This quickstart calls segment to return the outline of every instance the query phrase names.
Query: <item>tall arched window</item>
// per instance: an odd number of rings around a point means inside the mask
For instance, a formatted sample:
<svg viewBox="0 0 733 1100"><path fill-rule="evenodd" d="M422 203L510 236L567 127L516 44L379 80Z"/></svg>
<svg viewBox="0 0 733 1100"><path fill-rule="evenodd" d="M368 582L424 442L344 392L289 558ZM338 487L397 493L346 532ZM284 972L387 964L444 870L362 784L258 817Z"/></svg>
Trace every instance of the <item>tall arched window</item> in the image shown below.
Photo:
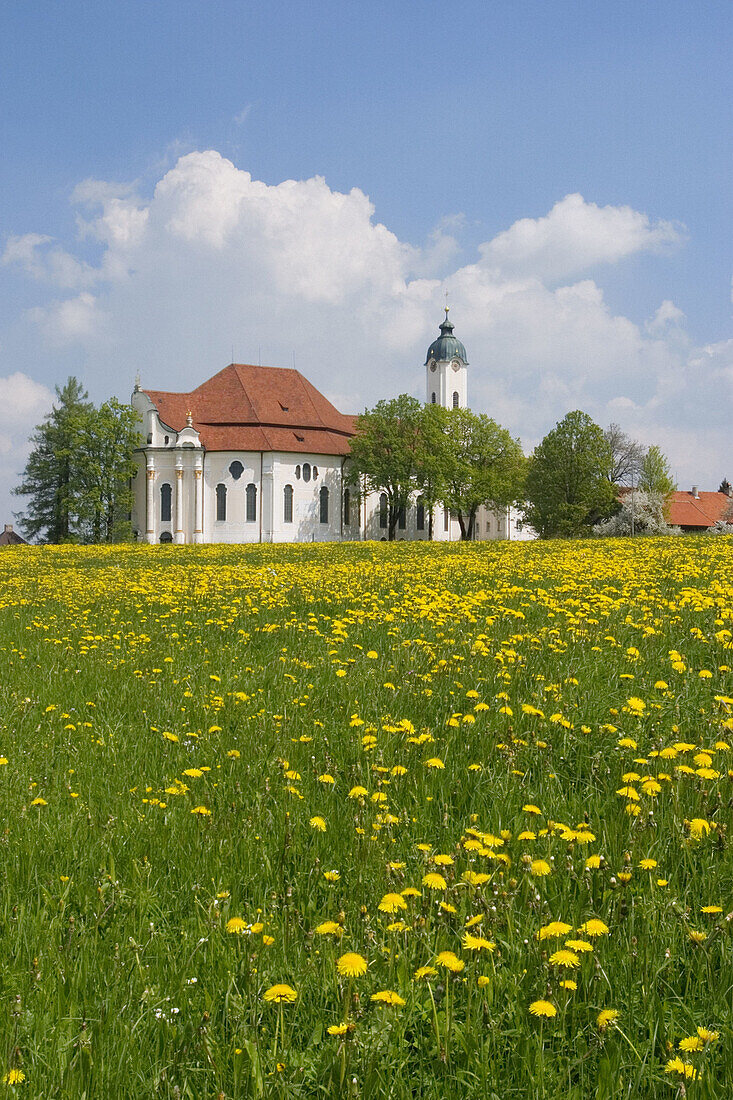
<svg viewBox="0 0 733 1100"><path fill-rule="evenodd" d="M320 514L320 522L326 525L329 521L329 489L324 485L320 490L319 496Z"/></svg>
<svg viewBox="0 0 733 1100"><path fill-rule="evenodd" d="M216 521L226 521L227 505L227 491L226 486L220 483L216 487Z"/></svg>
<svg viewBox="0 0 733 1100"><path fill-rule="evenodd" d="M246 486L246 522L255 522L257 517L257 488L252 482Z"/></svg>
<svg viewBox="0 0 733 1100"><path fill-rule="evenodd" d="M381 529L386 529L388 526L388 500L386 492L380 495L379 510L379 525Z"/></svg>
<svg viewBox="0 0 733 1100"><path fill-rule="evenodd" d="M304 482L309 482L311 477L311 468L309 463L303 463L302 470L302 474Z"/></svg>
<svg viewBox="0 0 733 1100"><path fill-rule="evenodd" d="M399 510L398 515L398 527L401 531L406 529L406 507L402 506Z"/></svg>
<svg viewBox="0 0 733 1100"><path fill-rule="evenodd" d="M436 396L435 392L432 392L431 395L431 403L434 404L436 403Z"/></svg>
<svg viewBox="0 0 733 1100"><path fill-rule="evenodd" d="M350 512L351 508L350 495L350 490L348 487L344 489L343 500L343 522L345 526L350 526Z"/></svg>
<svg viewBox="0 0 733 1100"><path fill-rule="evenodd" d="M161 486L160 494L161 496L161 512L160 516L161 522L170 522L172 518L172 488L170 484L166 483Z"/></svg>
<svg viewBox="0 0 733 1100"><path fill-rule="evenodd" d="M416 529L419 531L424 531L425 523L425 514L424 501L422 497L420 497L417 502L416 511Z"/></svg>
<svg viewBox="0 0 733 1100"><path fill-rule="evenodd" d="M283 519L285 523L293 523L293 487L289 485L284 486L283 509Z"/></svg>
<svg viewBox="0 0 733 1100"><path fill-rule="evenodd" d="M448 532L449 528L449 510L445 508L443 513L444 527L444 531Z"/></svg>
<svg viewBox="0 0 733 1100"><path fill-rule="evenodd" d="M453 408L459 408L459 395L457 391L454 391L452 399Z"/></svg>

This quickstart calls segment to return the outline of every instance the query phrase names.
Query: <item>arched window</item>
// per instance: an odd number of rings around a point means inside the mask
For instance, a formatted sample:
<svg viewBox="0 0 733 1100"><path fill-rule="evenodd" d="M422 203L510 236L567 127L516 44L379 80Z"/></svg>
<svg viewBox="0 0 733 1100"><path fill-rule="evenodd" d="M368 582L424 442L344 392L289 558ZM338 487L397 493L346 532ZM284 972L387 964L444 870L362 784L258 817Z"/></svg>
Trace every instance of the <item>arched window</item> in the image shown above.
<svg viewBox="0 0 733 1100"><path fill-rule="evenodd" d="M227 505L227 491L226 486L220 483L216 487L216 521L226 521Z"/></svg>
<svg viewBox="0 0 733 1100"><path fill-rule="evenodd" d="M166 483L161 486L160 494L161 496L161 512L160 516L161 522L170 522L172 518L172 488L170 484Z"/></svg>
<svg viewBox="0 0 733 1100"><path fill-rule="evenodd" d="M302 474L304 482L309 482L311 477L311 468L309 463L304 463L302 467Z"/></svg>
<svg viewBox="0 0 733 1100"><path fill-rule="evenodd" d="M435 392L431 392L431 402L432 404L436 404L436 396Z"/></svg>
<svg viewBox="0 0 733 1100"><path fill-rule="evenodd" d="M422 497L417 499L416 514L416 529L419 531L424 531L425 523L425 514L424 501Z"/></svg>
<svg viewBox="0 0 733 1100"><path fill-rule="evenodd" d="M295 476L298 481L301 477L301 467L299 463L295 468Z"/></svg>
<svg viewBox="0 0 733 1100"><path fill-rule="evenodd" d="M319 473L317 465L313 465L312 470L312 475L315 481L318 477L318 473Z"/></svg>
<svg viewBox="0 0 733 1100"><path fill-rule="evenodd" d="M459 408L459 395L457 391L453 392L452 402L453 408Z"/></svg>
<svg viewBox="0 0 733 1100"><path fill-rule="evenodd" d="M289 484L284 487L283 508L283 519L285 523L293 523L293 487Z"/></svg>
<svg viewBox="0 0 733 1100"><path fill-rule="evenodd" d="M171 532L167 531L162 533L159 540L161 544L169 544L173 542L173 537Z"/></svg>
<svg viewBox="0 0 733 1100"><path fill-rule="evenodd" d="M244 467L239 460L234 460L229 467L229 471L232 477L235 481L239 479L244 471Z"/></svg>
<svg viewBox="0 0 733 1100"><path fill-rule="evenodd" d="M388 500L386 492L380 495L379 510L379 525L381 529L386 529L388 526Z"/></svg>
<svg viewBox="0 0 733 1100"><path fill-rule="evenodd" d="M257 488L252 482L246 486L246 522L255 522L257 517Z"/></svg>
<svg viewBox="0 0 733 1100"><path fill-rule="evenodd" d="M449 509L444 509L443 517L444 519L444 531L448 532L449 528Z"/></svg>
<svg viewBox="0 0 733 1100"><path fill-rule="evenodd" d="M399 510L398 515L398 527L401 531L406 529L406 507L402 506Z"/></svg>
<svg viewBox="0 0 733 1100"><path fill-rule="evenodd" d="M350 526L350 512L351 508L350 495L350 490L348 487L344 489L343 500L343 522L345 526Z"/></svg>
<svg viewBox="0 0 733 1100"><path fill-rule="evenodd" d="M319 496L320 516L320 522L326 525L329 521L329 489L324 485L320 490Z"/></svg>

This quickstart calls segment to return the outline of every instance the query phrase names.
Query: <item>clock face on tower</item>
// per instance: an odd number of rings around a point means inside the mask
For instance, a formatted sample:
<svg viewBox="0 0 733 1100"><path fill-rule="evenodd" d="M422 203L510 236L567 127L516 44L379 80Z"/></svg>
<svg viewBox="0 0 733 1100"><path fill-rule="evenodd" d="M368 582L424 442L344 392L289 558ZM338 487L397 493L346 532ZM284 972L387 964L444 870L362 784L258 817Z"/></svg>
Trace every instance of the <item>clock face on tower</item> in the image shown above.
<svg viewBox="0 0 733 1100"><path fill-rule="evenodd" d="M434 360L430 362L430 369L433 373L436 369L436 364Z"/></svg>
<svg viewBox="0 0 733 1100"><path fill-rule="evenodd" d="M452 368L454 372L456 372L460 369L460 365L459 361L455 360L454 360L452 364Z"/></svg>

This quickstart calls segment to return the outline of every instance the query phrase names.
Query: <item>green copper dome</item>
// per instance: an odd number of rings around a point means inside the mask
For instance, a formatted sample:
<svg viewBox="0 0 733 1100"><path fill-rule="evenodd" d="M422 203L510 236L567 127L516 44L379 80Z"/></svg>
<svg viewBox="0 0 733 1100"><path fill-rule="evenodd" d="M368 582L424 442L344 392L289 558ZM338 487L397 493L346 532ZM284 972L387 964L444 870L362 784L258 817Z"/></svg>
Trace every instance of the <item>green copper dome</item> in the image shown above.
<svg viewBox="0 0 733 1100"><path fill-rule="evenodd" d="M432 360L439 361L448 361L456 359L460 361L465 365L469 365L464 344L453 335L454 326L448 319L448 307L445 307L446 317L439 327L441 335L431 344L427 352L426 365Z"/></svg>

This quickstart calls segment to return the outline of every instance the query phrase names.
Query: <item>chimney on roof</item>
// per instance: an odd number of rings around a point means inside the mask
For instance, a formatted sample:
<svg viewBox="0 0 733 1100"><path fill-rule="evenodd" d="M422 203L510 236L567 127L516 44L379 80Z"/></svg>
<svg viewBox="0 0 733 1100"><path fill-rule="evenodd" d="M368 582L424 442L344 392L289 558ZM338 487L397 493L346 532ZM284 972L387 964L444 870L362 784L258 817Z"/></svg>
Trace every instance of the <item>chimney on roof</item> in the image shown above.
<svg viewBox="0 0 733 1100"><path fill-rule="evenodd" d="M699 494L697 485L693 485L691 492L691 496L692 495L694 499L699 499Z"/></svg>
<svg viewBox="0 0 733 1100"><path fill-rule="evenodd" d="M5 524L4 526L4 530L6 534L12 534L13 532L13 525L11 524Z"/></svg>

